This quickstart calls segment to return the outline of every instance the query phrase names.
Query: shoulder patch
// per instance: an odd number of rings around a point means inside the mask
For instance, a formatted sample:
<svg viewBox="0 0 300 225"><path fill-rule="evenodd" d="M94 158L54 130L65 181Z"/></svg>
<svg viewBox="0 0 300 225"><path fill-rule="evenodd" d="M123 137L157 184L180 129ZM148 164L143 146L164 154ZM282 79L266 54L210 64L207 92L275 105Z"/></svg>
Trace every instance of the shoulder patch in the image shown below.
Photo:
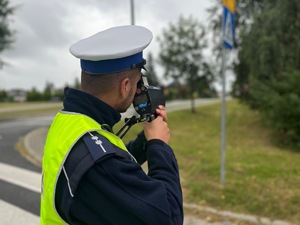
<svg viewBox="0 0 300 225"><path fill-rule="evenodd" d="M96 161L105 156L116 153L116 151L111 143L104 137L98 133L96 132L90 133L92 132L88 132L87 134L83 136L83 139L94 160L95 161Z"/></svg>

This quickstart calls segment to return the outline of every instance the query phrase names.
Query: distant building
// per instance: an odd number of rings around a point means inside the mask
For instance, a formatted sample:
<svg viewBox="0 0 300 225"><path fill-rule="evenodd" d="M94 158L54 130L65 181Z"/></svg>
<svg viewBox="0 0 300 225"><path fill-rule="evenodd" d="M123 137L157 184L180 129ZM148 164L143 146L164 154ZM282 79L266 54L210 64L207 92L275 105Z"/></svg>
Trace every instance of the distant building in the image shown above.
<svg viewBox="0 0 300 225"><path fill-rule="evenodd" d="M11 90L7 92L7 94L8 98L15 102L25 102L27 99L27 92L25 90L19 89L11 89Z"/></svg>

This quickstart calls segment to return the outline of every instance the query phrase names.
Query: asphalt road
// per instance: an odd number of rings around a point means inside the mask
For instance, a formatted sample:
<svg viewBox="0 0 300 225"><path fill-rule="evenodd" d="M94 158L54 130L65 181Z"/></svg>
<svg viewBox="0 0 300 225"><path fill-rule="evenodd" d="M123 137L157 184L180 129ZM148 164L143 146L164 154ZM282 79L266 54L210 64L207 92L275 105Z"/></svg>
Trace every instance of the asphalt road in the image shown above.
<svg viewBox="0 0 300 225"><path fill-rule="evenodd" d="M0 123L0 169L1 167L0 176L0 225L15 224L24 224L24 217L28 218L28 224L32 224L32 218L31 214L38 216L39 214L39 208L40 196L39 192L32 190L26 183L18 185L22 177L18 177L24 173L23 179L28 180L27 174L41 174L41 169L28 161L16 150L16 145L22 137L32 130L51 123L52 117L43 117L41 118L33 118L27 119L6 121ZM20 169L21 173L17 173L14 168ZM9 223L6 223L8 219Z"/></svg>

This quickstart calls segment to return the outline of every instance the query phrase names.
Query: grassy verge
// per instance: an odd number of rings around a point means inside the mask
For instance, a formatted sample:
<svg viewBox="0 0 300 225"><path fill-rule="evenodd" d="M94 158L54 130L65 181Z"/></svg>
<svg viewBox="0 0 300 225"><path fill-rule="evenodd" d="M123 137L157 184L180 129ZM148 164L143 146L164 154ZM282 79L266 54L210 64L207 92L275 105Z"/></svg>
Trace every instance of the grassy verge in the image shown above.
<svg viewBox="0 0 300 225"><path fill-rule="evenodd" d="M226 184L224 188L220 184L220 105L205 106L198 108L196 114L191 114L189 110L173 112L168 115L171 132L171 145L176 153L180 168L185 202L211 207L222 210L227 210L236 212L289 221L299 224L300 220L300 153L279 147L274 144L272 132L267 128L262 126L262 118L258 112L250 111L246 106L239 104L235 101L230 101L227 106L226 161ZM131 139L140 128L137 124L127 135L125 141Z"/></svg>
<svg viewBox="0 0 300 225"><path fill-rule="evenodd" d="M274 143L274 137L269 129L261 125L263 120L258 112L250 111L246 106L239 104L235 101L230 101L227 106L226 168L226 184L223 188L220 183L220 104L199 107L196 114L192 114L187 110L169 113L168 118L171 131L171 145L176 153L180 169L185 202L211 207L221 210L227 210L239 213L251 214L264 217L289 221L300 225L300 153L279 147ZM61 105L44 108L34 108L28 109L28 104L24 104L25 109L20 111L19 104L0 104L0 109L6 107L16 107L16 111L0 112L0 120L4 119L28 116L53 115L60 109ZM142 128L135 124L125 137L125 141L134 138L136 133ZM116 132L123 123L119 123L115 129Z"/></svg>
<svg viewBox="0 0 300 225"><path fill-rule="evenodd" d="M60 102L51 103L47 102L37 102L29 103L25 102L27 103L0 103L0 121L2 120L6 120L18 118L36 117L41 116L54 116L57 112L59 110L62 108L62 103Z"/></svg>

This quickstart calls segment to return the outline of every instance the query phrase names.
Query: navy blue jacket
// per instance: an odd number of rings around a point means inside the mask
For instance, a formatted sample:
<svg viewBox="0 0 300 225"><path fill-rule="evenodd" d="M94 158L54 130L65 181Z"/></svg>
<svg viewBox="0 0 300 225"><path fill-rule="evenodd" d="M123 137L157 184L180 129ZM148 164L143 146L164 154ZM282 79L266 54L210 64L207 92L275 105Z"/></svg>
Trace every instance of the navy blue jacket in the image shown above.
<svg viewBox="0 0 300 225"><path fill-rule="evenodd" d="M83 177L78 187L70 207L70 214L73 220L72 224L105 225L138 225L142 224L155 225L179 225L183 224L182 192L181 189L177 162L174 154L170 146L158 139L147 141L141 132L135 140L130 142L127 146L128 149L137 160L137 163L129 159L112 156L107 158L91 167ZM65 92L64 107L64 111L76 112L87 115L95 120L100 124L106 124L111 128L120 120L121 115L110 106L91 95L77 90L67 88ZM65 184L61 173L57 185L55 202L59 214L64 218L60 209L63 199L60 193ZM70 154L71 155L75 152L83 152L87 147L81 138L74 146ZM140 165L147 160L148 162L148 174L145 174Z"/></svg>

